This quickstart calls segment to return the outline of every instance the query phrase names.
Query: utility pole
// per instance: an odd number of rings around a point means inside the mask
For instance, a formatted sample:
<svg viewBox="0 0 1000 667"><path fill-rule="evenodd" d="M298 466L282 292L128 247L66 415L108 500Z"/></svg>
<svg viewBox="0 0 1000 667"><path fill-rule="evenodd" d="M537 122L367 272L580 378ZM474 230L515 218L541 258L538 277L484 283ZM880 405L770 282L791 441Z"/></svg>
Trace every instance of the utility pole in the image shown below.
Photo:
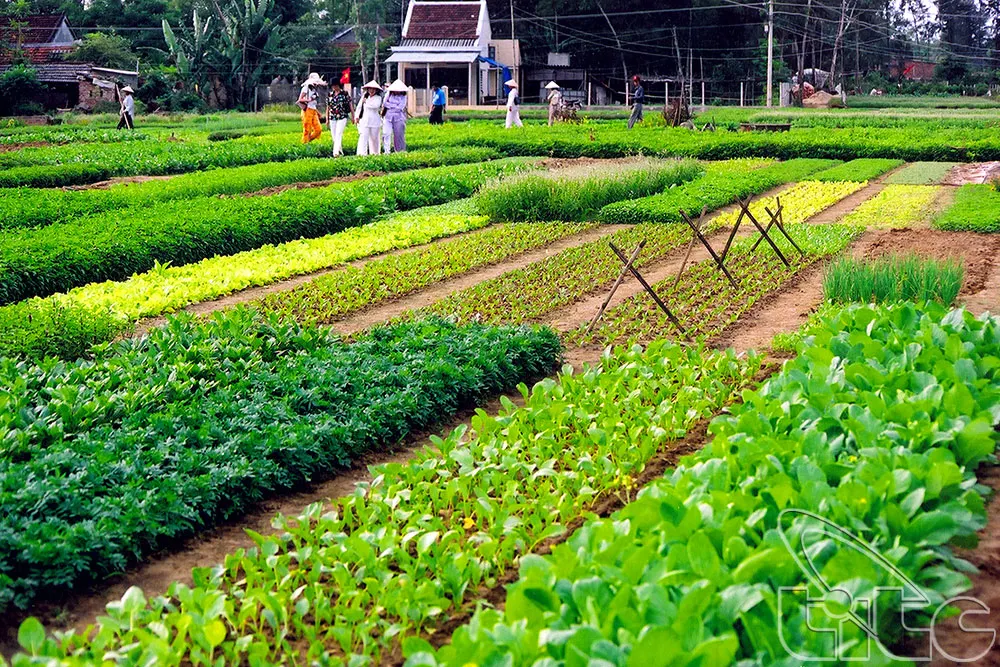
<svg viewBox="0 0 1000 667"><path fill-rule="evenodd" d="M517 59L519 51L515 46L515 32L514 9L514 0L510 0L510 13L511 35L511 40L512 58L515 62L512 63L513 70L512 73L512 77L515 82L518 82L519 69Z"/></svg>
<svg viewBox="0 0 1000 667"><path fill-rule="evenodd" d="M774 27L774 0L769 0L767 34L768 32L767 57L767 78L766 107L773 107L773 49L774 39L773 35Z"/></svg>

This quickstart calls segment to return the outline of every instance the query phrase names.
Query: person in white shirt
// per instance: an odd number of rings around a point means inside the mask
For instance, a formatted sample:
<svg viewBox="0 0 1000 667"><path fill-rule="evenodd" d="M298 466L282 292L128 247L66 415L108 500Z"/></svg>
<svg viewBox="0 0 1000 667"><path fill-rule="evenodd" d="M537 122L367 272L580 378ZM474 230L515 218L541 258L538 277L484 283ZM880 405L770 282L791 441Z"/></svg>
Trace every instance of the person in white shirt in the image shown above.
<svg viewBox="0 0 1000 667"><path fill-rule="evenodd" d="M383 120L380 114L382 106L381 86L373 80L363 86L364 95L355 109L359 132L357 155L378 155L380 151L379 132Z"/></svg>
<svg viewBox="0 0 1000 667"><path fill-rule="evenodd" d="M120 116L120 120L116 129L128 128L126 129L134 129L134 105L133 90L130 86L126 86L120 90L125 96L121 101Z"/></svg>
<svg viewBox="0 0 1000 667"><path fill-rule="evenodd" d="M559 108L562 103L562 95L560 86L555 81L551 81L544 87L549 91L548 96L548 125L552 126Z"/></svg>
<svg viewBox="0 0 1000 667"><path fill-rule="evenodd" d="M507 112L505 126L509 130L512 126L523 127L519 112L520 100L517 82L512 79L505 81L504 85L509 89L507 104Z"/></svg>

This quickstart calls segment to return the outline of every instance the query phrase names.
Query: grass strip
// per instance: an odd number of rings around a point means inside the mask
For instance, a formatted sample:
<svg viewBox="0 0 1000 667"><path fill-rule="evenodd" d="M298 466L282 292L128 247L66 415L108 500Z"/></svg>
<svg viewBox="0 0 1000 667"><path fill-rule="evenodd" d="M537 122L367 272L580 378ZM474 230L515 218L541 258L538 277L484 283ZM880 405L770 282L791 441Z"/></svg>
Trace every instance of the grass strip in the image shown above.
<svg viewBox="0 0 1000 667"><path fill-rule="evenodd" d="M251 287L273 284L287 278L337 266L349 261L396 249L417 245L453 234L478 229L489 223L486 217L476 214L472 200L464 199L450 203L394 214L376 222L315 239L303 239L176 267L161 265L121 282L92 283L63 294L28 300L0 307L0 327L6 334L0 341L0 355L39 359L48 356L70 359L83 356L93 344L109 341L132 328L136 320L172 312L191 304L216 298Z"/></svg>
<svg viewBox="0 0 1000 667"><path fill-rule="evenodd" d="M2 372L21 385L37 385L36 390L16 395L5 389L0 400L22 406L21 414L5 416L4 458L0 464L0 546L5 557L0 566L0 607L25 607L32 601L121 570L174 541L241 514L276 491L294 488L314 476L354 462L361 455L391 447L410 432L426 428L485 398L552 371L561 349L551 330L473 325L460 327L437 320L382 327L346 345L330 333L280 324L243 309L203 323L182 319L137 343L120 344L108 352L109 358L62 368L6 365ZM176 400L157 399L115 419L93 420L95 407L114 401L134 402L134 392L176 395ZM126 359L147 371L136 383L117 383L117 369Z"/></svg>
<svg viewBox="0 0 1000 667"><path fill-rule="evenodd" d="M798 664L815 661L865 661L903 640L903 598L882 595L875 634L881 646L871 647L871 635L855 623L840 624L845 609L828 597L826 606L815 604L830 590L852 591L855 599L904 585L911 591L905 628L926 628L943 602L968 589L970 567L952 547L973 545L986 520L983 485L976 485L976 468L996 450L1000 384L996 318L978 319L966 311L902 304L892 308L853 307L840 311L813 330L781 372L711 423L712 441L608 519L592 518L548 555L521 558L519 581L507 587L502 606L480 609L436 654L429 643L417 638L406 643L407 667L515 664L639 664L654 667L682 664ZM857 546L865 544L892 564L888 568ZM815 628L841 628L836 638ZM855 540L830 528L831 522Z"/></svg>
<svg viewBox="0 0 1000 667"><path fill-rule="evenodd" d="M462 237L437 243L427 248L374 260L359 268L352 267L324 276L291 290L268 295L255 302L254 306L264 311L291 318L303 324L331 323L349 314L405 295L443 280L504 260L531 249L542 247L560 239L586 230L592 226L582 223L507 223L474 232Z"/></svg>
<svg viewBox="0 0 1000 667"><path fill-rule="evenodd" d="M761 193L786 183L802 180L817 171L833 166L836 162L827 160L798 159L741 172L710 173L683 186L658 195L610 204L601 209L599 219L606 223L636 223L645 222L668 223L683 222L681 210L694 218L704 209L711 211L729 204L739 198Z"/></svg>
<svg viewBox="0 0 1000 667"><path fill-rule="evenodd" d="M209 197L151 205L124 217L112 211L71 224L51 225L38 230L16 230L0 236L0 305L35 296L46 296L94 282L117 281L154 268L158 263L189 264L217 255L226 255L301 238L315 238L363 224L389 213L443 203L470 195L482 184L499 175L529 167L529 160L501 160L477 164L449 166L396 174L322 188L286 192L270 197L220 199Z"/></svg>
<svg viewBox="0 0 1000 667"><path fill-rule="evenodd" d="M915 162L888 177L885 182L889 184L912 185L935 185L940 183L958 163L952 162Z"/></svg>
<svg viewBox="0 0 1000 667"><path fill-rule="evenodd" d="M903 256L891 255L868 260L846 257L836 260L827 267L824 277L824 295L827 300L836 303L862 302L867 303L881 303L901 301L938 301L946 305L952 305L961 288L964 274L964 266L952 260L940 261L912 255Z"/></svg>
<svg viewBox="0 0 1000 667"><path fill-rule="evenodd" d="M831 225L794 224L787 227L789 233L806 254L802 257L782 235L777 244L791 264L787 268L767 244L763 243L751 252L754 236L735 241L726 266L738 282L738 289L732 287L713 260L705 260L691 266L676 285L674 276L654 285L654 289L683 324L686 338L701 340L717 335L766 295L778 289L794 275L823 257L839 252L862 232L859 228ZM677 329L646 293L642 291L606 312L600 324L588 334L584 324L566 336L567 343L577 344L628 344L678 336Z"/></svg>
<svg viewBox="0 0 1000 667"><path fill-rule="evenodd" d="M991 233L1000 232L1000 187L996 184L970 184L958 188L954 201L934 222L934 226L940 229L952 231L969 231Z"/></svg>
<svg viewBox="0 0 1000 667"><path fill-rule="evenodd" d="M131 589L120 604L110 605L99 630L88 639L78 633L42 643L36 653L88 661L118 650L128 660L145 660L167 665L258 660L263 664L383 661L409 638L432 628L451 613L467 609L483 586L494 586L502 572L541 542L564 533L566 524L609 494L629 496L646 463L700 420L714 413L752 382L762 363L759 357L738 358L732 353L661 343L647 352L623 348L605 356L598 366L579 374L564 373L522 391L526 403L520 408L505 400L496 418L481 412L473 420L471 435L462 427L405 463L375 466L373 483L328 507L313 504L298 520L277 519L281 536L254 536L259 547L230 555L220 569L196 571L194 588L175 583L164 598L147 601L138 589ZM182 624L189 628L177 642L157 639L161 627L174 637Z"/></svg>
<svg viewBox="0 0 1000 667"><path fill-rule="evenodd" d="M445 151L420 151L373 156L349 156L335 160L328 158L309 158L287 162L237 167L185 174L168 179L113 185L105 189L69 190L26 188L0 189L0 229L34 228L60 222L67 223L106 211L141 208L163 202L224 194L228 195L248 193L290 184L315 182L367 172L393 172L411 169L485 161L499 157L495 150L468 148Z"/></svg>
<svg viewBox="0 0 1000 667"><path fill-rule="evenodd" d="M581 221L593 218L601 208L609 203L651 195L694 179L703 173L701 165L693 161L658 161L644 159L632 162L591 165L539 174L523 174L482 188L474 197L480 211L495 221L527 221L564 220Z"/></svg>
<svg viewBox="0 0 1000 667"><path fill-rule="evenodd" d="M862 226L868 228L883 228L888 229L907 228L930 219L935 209L935 204L940 193L940 186L889 184L873 197L863 203L839 221L845 224Z"/></svg>
<svg viewBox="0 0 1000 667"><path fill-rule="evenodd" d="M811 176L811 180L824 181L847 181L866 182L878 177L887 172L904 164L903 160L896 159L862 158L853 160L829 169L821 171Z"/></svg>

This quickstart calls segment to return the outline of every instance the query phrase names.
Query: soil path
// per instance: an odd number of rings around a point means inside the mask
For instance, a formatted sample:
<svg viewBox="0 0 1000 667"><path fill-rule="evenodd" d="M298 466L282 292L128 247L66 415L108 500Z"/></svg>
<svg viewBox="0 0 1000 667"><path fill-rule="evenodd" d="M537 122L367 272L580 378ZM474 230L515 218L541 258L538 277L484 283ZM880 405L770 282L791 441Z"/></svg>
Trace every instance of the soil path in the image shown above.
<svg viewBox="0 0 1000 667"><path fill-rule="evenodd" d="M32 142L12 143L6 144L0 143L0 153L17 151L26 148L31 148L52 146L56 145L50 142L40 141L36 141Z"/></svg>
<svg viewBox="0 0 1000 667"><path fill-rule="evenodd" d="M138 184L153 181L159 181L172 179L181 174L174 174L170 175L161 175L155 176L145 175L117 177L102 181L86 184L67 186L63 187L62 190L76 191L96 189L107 189L113 186L132 184Z"/></svg>
<svg viewBox="0 0 1000 667"><path fill-rule="evenodd" d="M995 179L1000 178L1000 162L990 162L959 164L954 167L945 177L942 181L942 185L958 186L969 184L980 184L987 183Z"/></svg>
<svg viewBox="0 0 1000 667"><path fill-rule="evenodd" d="M430 305L452 294L509 272L541 261L568 249L598 240L629 226L627 225L603 225L562 239L543 248L523 253L505 261L442 281L398 299L364 310L332 323L332 327L339 332L349 335L397 317L408 311Z"/></svg>

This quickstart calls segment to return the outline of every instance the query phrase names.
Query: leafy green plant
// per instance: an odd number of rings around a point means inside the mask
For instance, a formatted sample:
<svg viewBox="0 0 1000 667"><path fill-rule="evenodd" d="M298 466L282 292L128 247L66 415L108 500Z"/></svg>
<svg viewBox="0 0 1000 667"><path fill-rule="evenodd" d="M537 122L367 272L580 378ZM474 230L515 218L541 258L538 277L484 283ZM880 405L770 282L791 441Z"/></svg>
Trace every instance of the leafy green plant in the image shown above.
<svg viewBox="0 0 1000 667"><path fill-rule="evenodd" d="M474 198L481 212L495 221L585 220L592 218L605 204L651 195L693 179L702 174L701 166L691 161L683 162L641 160L633 163L594 166L550 172L545 174L526 174L504 180L481 189Z"/></svg>
<svg viewBox="0 0 1000 667"><path fill-rule="evenodd" d="M892 255L870 260L847 257L836 260L827 267L824 277L824 294L827 300L837 303L861 302L870 303L935 300L947 305L952 304L961 289L964 273L963 265L952 260L939 261L912 255L902 256Z"/></svg>
<svg viewBox="0 0 1000 667"><path fill-rule="evenodd" d="M788 646L799 656L866 660L870 647L864 630L848 622L837 642L817 628L836 622L837 608L809 605L804 595L788 597L788 588L803 587L812 600L824 593L793 558L807 559L828 587L868 599L879 589L913 581L928 604L907 610L914 627L924 627L941 603L967 589L969 566L950 547L973 544L985 521L983 486L976 485L975 470L996 449L1000 385L995 317L983 321L962 310L948 312L937 305L901 304L890 308L853 307L836 312L812 329L781 373L711 423L712 441L608 519L592 518L548 555L522 557L518 582L508 586L502 608L483 607L437 652L422 638L406 643L407 667L517 663L685 665L788 662ZM894 569L877 566L841 541L829 539L812 515L832 521L890 559ZM902 640L901 601L886 601L875 633L886 646ZM793 550L801 544L809 556Z"/></svg>
<svg viewBox="0 0 1000 667"><path fill-rule="evenodd" d="M254 662L376 662L387 659L411 638L440 623L476 595L481 586L496 586L500 575L520 557L548 539L562 535L579 514L610 494L631 500L636 479L653 456L752 383L761 366L761 358L660 342L648 350L620 349L605 355L597 366L577 374L566 372L528 388L522 385L523 408L505 399L496 418L479 411L470 430L461 427L405 462L375 466L373 482L330 506L316 503L295 519L277 518L277 536L253 535L258 547L229 555L220 568L195 570L193 587L175 583L164 598L147 600L138 589L131 589L119 603L111 604L98 632L22 643L23 648L40 656L69 656L82 661L99 660L113 651L129 660L150 660L162 665ZM38 639L40 627L29 620L25 638ZM168 642L157 639L161 627L179 640Z"/></svg>
<svg viewBox="0 0 1000 667"><path fill-rule="evenodd" d="M953 204L944 211L934 222L935 227L945 230L956 231L970 231L994 233L1000 231L1000 191L987 184L963 185L957 190Z"/></svg>
<svg viewBox="0 0 1000 667"><path fill-rule="evenodd" d="M179 317L140 340L118 343L100 350L94 362L34 365L2 361L0 464L0 548L5 555L0 567L0 607L26 607L32 600L117 572L160 548L221 521L240 516L248 507L278 490L294 488L318 474L352 463L365 453L391 447L413 430L425 429L488 396L551 372L561 349L552 331L522 327L456 326L436 319L378 328L346 345L329 332L286 324L240 308L204 322Z"/></svg>
<svg viewBox="0 0 1000 667"><path fill-rule="evenodd" d="M873 197L869 199L841 219L842 223L862 226L868 228L906 228L929 219L932 215L937 200L941 193L938 186L889 184Z"/></svg>

